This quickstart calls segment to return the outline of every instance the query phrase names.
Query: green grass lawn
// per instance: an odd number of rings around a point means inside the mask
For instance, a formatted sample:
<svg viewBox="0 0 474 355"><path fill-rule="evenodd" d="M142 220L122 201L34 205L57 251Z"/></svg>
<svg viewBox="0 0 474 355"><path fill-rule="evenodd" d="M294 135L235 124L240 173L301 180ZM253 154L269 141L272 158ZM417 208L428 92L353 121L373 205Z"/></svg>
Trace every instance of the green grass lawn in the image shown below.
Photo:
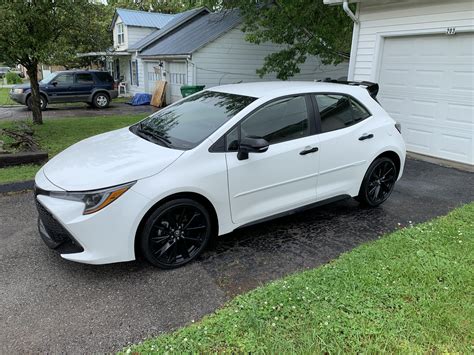
<svg viewBox="0 0 474 355"><path fill-rule="evenodd" d="M125 353L225 353L385 353L473 353L474 346L474 202L454 211L447 216L430 222L400 230L374 242L365 244L324 266L287 277L235 298L222 309L198 322L174 332L124 349Z"/></svg>
<svg viewBox="0 0 474 355"><path fill-rule="evenodd" d="M9 94L10 88L4 88L0 87L0 106L5 105L17 105L19 104L15 102L10 99Z"/></svg>
<svg viewBox="0 0 474 355"><path fill-rule="evenodd" d="M43 125L38 126L34 126L35 133L43 149L48 151L50 158L63 150L69 146L83 139L97 134L127 126L136 122L143 118L143 114L133 116L113 116L105 117L58 119L45 119ZM0 183L5 183L33 179L40 166L36 165L22 165L22 166L3 168L0 169ZM14 121L0 122L0 128L14 125ZM0 135L0 140L4 139Z"/></svg>

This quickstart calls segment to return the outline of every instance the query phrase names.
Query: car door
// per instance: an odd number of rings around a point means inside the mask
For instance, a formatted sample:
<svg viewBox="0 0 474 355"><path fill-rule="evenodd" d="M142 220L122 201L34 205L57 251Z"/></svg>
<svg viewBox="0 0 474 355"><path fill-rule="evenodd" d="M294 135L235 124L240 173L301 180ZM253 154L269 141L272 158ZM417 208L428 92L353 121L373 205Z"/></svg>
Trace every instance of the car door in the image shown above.
<svg viewBox="0 0 474 355"><path fill-rule="evenodd" d="M281 98L266 104L249 115L228 133L226 137L227 150L226 157L228 172L228 188L233 223L243 224L260 219L311 203L316 201L316 190L318 167L318 136L316 136L314 114L310 96L300 95ZM247 159L239 160L237 152L238 140L247 137L261 137L268 141L269 147L265 153L250 153Z"/></svg>
<svg viewBox="0 0 474 355"><path fill-rule="evenodd" d="M375 142L383 138L375 133L374 121L369 111L357 100L347 95L335 93L313 94L313 100L320 130L319 138L320 142L320 166L317 190L318 200L323 200L342 195L356 195L375 149Z"/></svg>
<svg viewBox="0 0 474 355"><path fill-rule="evenodd" d="M91 73L76 73L75 78L74 91L75 93L74 97L75 101L85 101L89 98L92 93L94 86L94 79Z"/></svg>
<svg viewBox="0 0 474 355"><path fill-rule="evenodd" d="M65 102L70 100L73 94L74 77L74 73L60 73L46 85L45 90L48 95L48 100L51 102Z"/></svg>

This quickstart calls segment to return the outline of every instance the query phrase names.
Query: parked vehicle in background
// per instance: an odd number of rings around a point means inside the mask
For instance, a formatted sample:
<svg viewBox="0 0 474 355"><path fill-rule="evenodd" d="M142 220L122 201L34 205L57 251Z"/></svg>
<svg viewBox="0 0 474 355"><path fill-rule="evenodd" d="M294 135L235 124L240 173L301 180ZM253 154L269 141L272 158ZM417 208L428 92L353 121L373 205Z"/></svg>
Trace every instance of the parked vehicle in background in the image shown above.
<svg viewBox="0 0 474 355"><path fill-rule="evenodd" d="M7 72L8 73L10 71L10 67L0 67L0 78L4 78Z"/></svg>
<svg viewBox="0 0 474 355"><path fill-rule="evenodd" d="M50 74L40 81L41 109L45 110L48 104L55 103L83 102L100 109L108 107L112 99L116 98L118 94L115 83L112 77L108 72L102 71L77 70L75 71L61 71ZM15 85L10 92L10 98L14 101L26 105L31 109L32 104L31 89L30 84L24 84L20 85Z"/></svg>
<svg viewBox="0 0 474 355"><path fill-rule="evenodd" d="M132 126L87 139L72 146L49 161L36 175L35 197L39 213L39 231L46 244L60 252L65 259L92 264L100 264L132 260L139 254L155 265L164 268L173 268L186 264L202 252L212 236L226 234L237 228L294 212L302 208L351 197L368 206L376 207L388 199L396 182L402 175L405 159L405 147L400 128L375 99L378 89L378 84L362 83L368 90L356 83L268 82L220 86L194 94L171 105Z"/></svg>

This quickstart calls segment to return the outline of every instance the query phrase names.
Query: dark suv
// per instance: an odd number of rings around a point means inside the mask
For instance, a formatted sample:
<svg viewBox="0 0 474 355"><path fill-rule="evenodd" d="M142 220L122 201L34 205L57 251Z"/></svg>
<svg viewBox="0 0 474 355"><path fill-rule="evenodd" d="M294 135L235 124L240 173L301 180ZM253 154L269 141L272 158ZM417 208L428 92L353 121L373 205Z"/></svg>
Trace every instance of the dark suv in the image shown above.
<svg viewBox="0 0 474 355"><path fill-rule="evenodd" d="M118 96L114 80L108 72L102 71L74 70L76 71L63 71L50 74L40 81L41 105L43 111L49 103L84 102L95 107L100 109L108 107L110 101ZM10 98L19 103L27 105L31 109L32 104L31 93L31 89L29 84L23 84L12 87L10 94Z"/></svg>

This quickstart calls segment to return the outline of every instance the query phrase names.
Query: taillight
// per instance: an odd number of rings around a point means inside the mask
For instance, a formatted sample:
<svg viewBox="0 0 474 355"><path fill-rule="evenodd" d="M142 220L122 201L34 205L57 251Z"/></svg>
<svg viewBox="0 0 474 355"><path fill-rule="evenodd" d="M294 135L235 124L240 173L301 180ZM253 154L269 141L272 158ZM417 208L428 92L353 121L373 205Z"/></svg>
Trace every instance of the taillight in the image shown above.
<svg viewBox="0 0 474 355"><path fill-rule="evenodd" d="M118 84L115 80L113 83L113 90L117 90L118 86Z"/></svg>
<svg viewBox="0 0 474 355"><path fill-rule="evenodd" d="M399 131L400 135L402 133L401 128L401 123L398 123L398 121L395 125L395 128Z"/></svg>

